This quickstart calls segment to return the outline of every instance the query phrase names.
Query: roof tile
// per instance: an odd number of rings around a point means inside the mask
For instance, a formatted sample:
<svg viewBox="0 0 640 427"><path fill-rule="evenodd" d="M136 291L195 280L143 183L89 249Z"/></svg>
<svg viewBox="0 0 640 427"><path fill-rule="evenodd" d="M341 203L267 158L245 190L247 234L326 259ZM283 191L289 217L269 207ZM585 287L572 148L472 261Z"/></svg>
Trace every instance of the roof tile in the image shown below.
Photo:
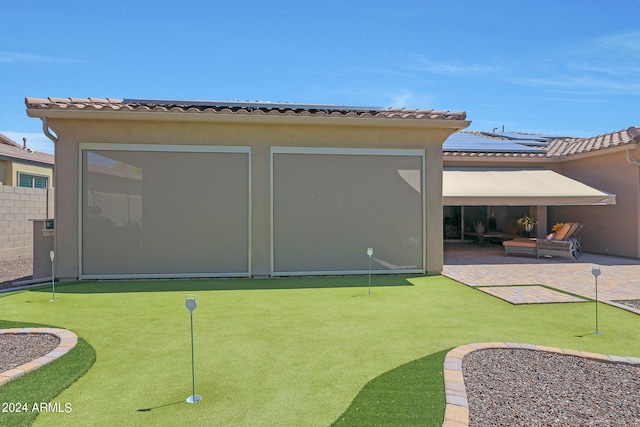
<svg viewBox="0 0 640 427"><path fill-rule="evenodd" d="M422 120L466 120L466 112L452 112L445 110L426 110L397 108L381 109L362 107L352 107L317 105L285 104L255 103L249 102L243 103L227 101L192 101L126 100L110 98L35 98L29 97L24 100L28 109L71 110L119 110L182 113L219 114L270 115L279 116L380 118Z"/></svg>
<svg viewBox="0 0 640 427"><path fill-rule="evenodd" d="M444 151L444 157L508 157L531 158L539 158L564 157L607 149L617 147L635 144L640 144L640 128L633 126L626 129L613 132L588 138L557 138L550 140L544 153L491 152L462 152ZM468 133L484 137L488 139L501 140L506 139L495 136L490 136L482 132L467 131L463 133Z"/></svg>

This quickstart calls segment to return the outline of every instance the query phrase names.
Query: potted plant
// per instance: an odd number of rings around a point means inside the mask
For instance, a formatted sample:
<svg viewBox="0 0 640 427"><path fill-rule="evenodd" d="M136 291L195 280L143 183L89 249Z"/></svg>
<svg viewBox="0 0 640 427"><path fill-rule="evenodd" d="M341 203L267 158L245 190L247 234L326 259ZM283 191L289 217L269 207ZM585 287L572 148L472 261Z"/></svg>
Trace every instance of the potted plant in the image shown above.
<svg viewBox="0 0 640 427"><path fill-rule="evenodd" d="M527 232L531 232L535 224L537 224L537 220L527 215L525 215L517 220L518 225L520 225Z"/></svg>

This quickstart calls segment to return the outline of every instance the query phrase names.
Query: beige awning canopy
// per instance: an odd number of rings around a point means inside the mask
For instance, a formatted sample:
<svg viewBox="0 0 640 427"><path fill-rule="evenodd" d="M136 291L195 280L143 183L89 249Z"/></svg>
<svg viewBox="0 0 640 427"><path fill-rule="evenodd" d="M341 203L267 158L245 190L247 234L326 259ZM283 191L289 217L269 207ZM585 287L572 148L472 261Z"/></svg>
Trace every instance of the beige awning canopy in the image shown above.
<svg viewBox="0 0 640 427"><path fill-rule="evenodd" d="M499 205L542 206L573 205L606 205L615 204L615 195L599 190L550 170L536 169L458 169L445 168L443 172L443 205L448 206L495 206Z"/></svg>

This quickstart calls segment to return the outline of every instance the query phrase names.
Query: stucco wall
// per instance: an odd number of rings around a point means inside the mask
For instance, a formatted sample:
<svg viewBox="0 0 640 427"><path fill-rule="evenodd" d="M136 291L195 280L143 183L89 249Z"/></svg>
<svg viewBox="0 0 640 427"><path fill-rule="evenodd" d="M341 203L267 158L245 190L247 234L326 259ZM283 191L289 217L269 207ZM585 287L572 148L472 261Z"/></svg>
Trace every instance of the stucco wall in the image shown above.
<svg viewBox="0 0 640 427"><path fill-rule="evenodd" d="M548 206L546 227L540 222L536 229L537 237L542 237L556 222L580 222L585 226L579 235L583 250L587 252L614 255L640 259L640 168L626 161L626 150L605 154L596 152L588 155L570 157L561 161L546 159L532 159L526 162L506 159L496 160L459 159L451 158L445 160L444 167L488 167L523 168L540 167L554 171L600 190L616 194L616 205L594 206ZM532 207L531 214L540 219L542 214L536 212L536 208ZM640 159L640 150L634 150L633 158Z"/></svg>
<svg viewBox="0 0 640 427"><path fill-rule="evenodd" d="M402 127L376 126L369 122L364 125L323 125L287 123L274 124L181 122L177 115L168 115L164 121L49 119L49 125L60 138L56 146L57 173L55 177L57 192L56 233L57 275L64 280L77 278L79 266L78 245L78 209L79 143L166 144L211 145L238 145L251 147L252 219L252 275L265 276L270 275L271 245L270 147L380 148L385 149L420 149L425 151L426 201L426 226L424 231L426 244L426 272L439 273L442 269L442 143L454 129L450 127Z"/></svg>
<svg viewBox="0 0 640 427"><path fill-rule="evenodd" d="M50 187L52 186L53 170L54 169L40 166L15 162L0 162L0 179L4 185L11 186L18 186L18 174L23 173L38 176L43 176L48 178L48 182Z"/></svg>
<svg viewBox="0 0 640 427"><path fill-rule="evenodd" d="M9 180L8 182L7 174L9 169L8 168L10 165L8 161L6 161L0 160L0 185L8 185Z"/></svg>
<svg viewBox="0 0 640 427"><path fill-rule="evenodd" d="M640 233L639 199L640 195L640 168L627 162L626 152L621 151L608 154L582 158L563 162L561 172L565 175L598 189L616 194L616 205L549 207L549 224L568 221L577 221L585 225L580 234L583 250L588 252L636 258L640 257L639 239Z"/></svg>
<svg viewBox="0 0 640 427"><path fill-rule="evenodd" d="M0 259L12 259L24 256L31 256L33 245L33 228L30 219L51 218L53 214L53 189L37 189L6 186L0 186Z"/></svg>

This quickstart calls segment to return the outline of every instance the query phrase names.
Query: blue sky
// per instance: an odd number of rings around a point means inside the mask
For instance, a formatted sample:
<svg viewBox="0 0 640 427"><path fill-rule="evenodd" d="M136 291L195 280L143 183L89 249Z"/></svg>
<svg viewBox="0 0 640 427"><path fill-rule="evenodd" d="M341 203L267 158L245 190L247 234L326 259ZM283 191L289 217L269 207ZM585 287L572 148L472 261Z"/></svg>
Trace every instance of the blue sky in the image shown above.
<svg viewBox="0 0 640 427"><path fill-rule="evenodd" d="M640 0L592 1L562 0L527 2L499 0L419 1L226 1L27 1L3 1L3 27L0 33L0 132L19 142L26 136L32 148L52 153L54 145L42 135L40 120L26 117L24 97L85 97L250 100L414 108L466 111L472 130L504 130L591 137L640 124L640 30L635 23L640 15Z"/></svg>

